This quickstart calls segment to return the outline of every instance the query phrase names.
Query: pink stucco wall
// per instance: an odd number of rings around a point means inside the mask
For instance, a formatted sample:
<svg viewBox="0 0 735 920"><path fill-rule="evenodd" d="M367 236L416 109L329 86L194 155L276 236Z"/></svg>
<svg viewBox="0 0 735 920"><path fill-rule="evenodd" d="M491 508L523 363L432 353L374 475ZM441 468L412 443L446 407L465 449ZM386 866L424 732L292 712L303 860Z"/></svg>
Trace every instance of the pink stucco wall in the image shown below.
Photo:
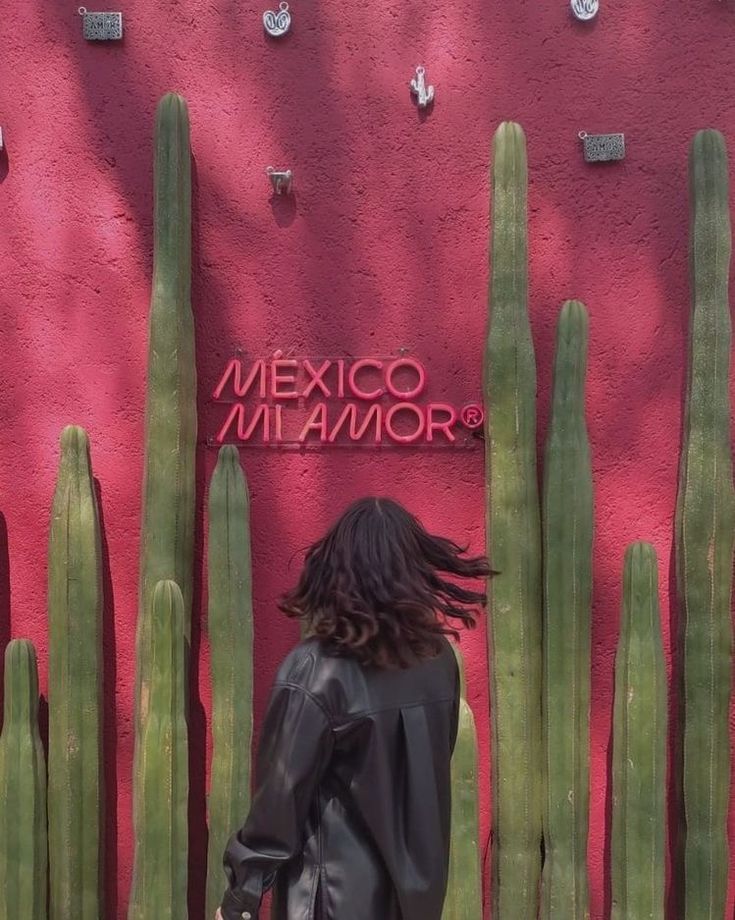
<svg viewBox="0 0 735 920"><path fill-rule="evenodd" d="M623 548L634 538L652 539L659 553L666 648L670 648L672 534L688 309L686 157L689 140L699 127L720 127L735 146L734 8L718 0L603 1L599 20L584 26L571 19L566 0L422 0L366 4L351 0L293 1L294 33L279 44L265 40L261 5L249 0L125 0L125 42L87 45L73 2L11 0L0 19L0 120L8 148L0 162L0 338L3 370L0 391L0 642L25 634L37 642L46 685L45 551L60 429L72 421L89 429L104 516L108 684L109 918L125 916L132 859L130 803L131 725L146 334L151 258L152 119L158 96L173 88L190 102L196 171L194 284L202 437L213 434L220 416L208 398L226 359L239 344L254 358L281 348L301 355L382 354L407 346L429 366L434 393L458 402L478 395L486 309L490 142L497 123L510 117L525 125L529 143L532 319L538 358L540 441L547 422L554 322L562 299L581 297L591 310L589 407L596 499L590 866L593 920L608 914L609 751L613 669ZM483 547L483 472L481 451L242 452L252 487L257 670L256 715L260 717L273 670L296 637L296 627L277 615L275 598L297 575L299 554L350 498L384 491L401 499L431 526ZM196 628L200 664L193 711L192 917L202 913L206 712L209 706L207 643ZM470 692L480 734L483 840L489 833L488 711L484 628L466 638ZM629 155L623 164L596 168L584 164L577 133L625 131ZM407 85L417 63L424 63L438 95L432 114L419 118ZM264 171L268 164L290 166L296 171L296 200L271 203ZM202 444L199 469L198 544L203 545L203 492L215 455ZM199 553L196 600L201 611L205 594Z"/></svg>

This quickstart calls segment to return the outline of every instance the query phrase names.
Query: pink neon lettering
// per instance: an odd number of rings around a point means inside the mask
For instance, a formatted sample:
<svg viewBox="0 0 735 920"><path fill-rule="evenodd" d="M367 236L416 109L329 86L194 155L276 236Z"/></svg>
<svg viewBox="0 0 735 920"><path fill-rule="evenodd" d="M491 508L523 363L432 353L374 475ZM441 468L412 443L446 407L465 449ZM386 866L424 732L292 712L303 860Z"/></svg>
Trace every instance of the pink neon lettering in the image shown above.
<svg viewBox="0 0 735 920"><path fill-rule="evenodd" d="M345 363L344 359L340 359L337 361L338 373L338 390L337 394L339 398L345 398Z"/></svg>
<svg viewBox="0 0 735 920"><path fill-rule="evenodd" d="M359 399L369 401L373 401L380 398L385 393L384 389L380 388L370 392L366 392L360 389L356 382L357 373L364 368L371 367L381 371L384 365L381 361L366 358L357 361L351 366L348 377L349 387L353 396Z"/></svg>
<svg viewBox="0 0 735 920"><path fill-rule="evenodd" d="M279 405L274 406L275 418L275 441L280 444L283 440L283 407Z"/></svg>
<svg viewBox="0 0 735 920"><path fill-rule="evenodd" d="M334 443L349 417L349 438L353 441L362 439L371 423L375 421L375 443L382 443L382 407L376 403L370 406L361 425L358 428L357 419L357 408L354 403L349 403L345 407L338 418L329 436L329 442Z"/></svg>
<svg viewBox="0 0 735 920"><path fill-rule="evenodd" d="M446 404L434 403L430 403L427 409L427 441L434 442L434 432L442 432L448 441L453 443L457 440L452 430L457 421L457 413L454 408ZM443 420L439 420L435 419L435 413L445 413L447 417Z"/></svg>
<svg viewBox="0 0 735 920"><path fill-rule="evenodd" d="M272 361L271 393L274 398L292 399L297 398L299 394L293 388L296 382L296 370L298 367L298 361L286 359ZM285 391L278 389L283 384L290 385L293 389Z"/></svg>
<svg viewBox="0 0 735 920"><path fill-rule="evenodd" d="M406 400L410 400L415 398L422 393L426 385L426 373L424 367L417 361L411 358L401 358L395 360L390 364L386 373L386 382L389 393L396 398ZM412 390L406 391L397 390L393 382L393 377L396 371L404 367L412 369L417 374L418 380L416 385Z"/></svg>
<svg viewBox="0 0 735 920"><path fill-rule="evenodd" d="M246 395L259 376L259 397L264 400L266 396L266 385L265 362L261 360L256 361L244 382L242 380L242 361L233 358L229 363L213 395L215 399L220 399L230 377L234 376L233 385L234 395L240 398Z"/></svg>
<svg viewBox="0 0 735 920"><path fill-rule="evenodd" d="M317 386L321 389L322 394L327 398L331 396L331 392L323 380L324 375L331 366L332 362L329 360L325 360L319 369L315 370L309 359L305 359L303 363L304 371L311 376L311 381L304 389L302 394L303 398L308 398Z"/></svg>
<svg viewBox="0 0 735 920"><path fill-rule="evenodd" d="M388 436L394 441L398 443L412 443L416 441L423 435L426 425L424 416L420 408L410 403L402 402L391 407L386 414L385 419L385 426ZM418 421L418 426L415 432L411 434L405 435L397 433L393 427L393 420L396 414L403 411L413 412Z"/></svg>
<svg viewBox="0 0 735 920"><path fill-rule="evenodd" d="M324 444L327 440L327 416L325 403L319 403L314 408L300 434L298 440L303 443L307 438L309 431L319 431L320 441Z"/></svg>
<svg viewBox="0 0 735 920"><path fill-rule="evenodd" d="M224 441L231 426L236 420L236 437L242 441L249 441L259 422L263 421L263 443L270 443L270 418L267 405L262 405L257 408L246 427L246 417L245 406L241 404L234 404L225 422L217 436L217 440L220 444Z"/></svg>

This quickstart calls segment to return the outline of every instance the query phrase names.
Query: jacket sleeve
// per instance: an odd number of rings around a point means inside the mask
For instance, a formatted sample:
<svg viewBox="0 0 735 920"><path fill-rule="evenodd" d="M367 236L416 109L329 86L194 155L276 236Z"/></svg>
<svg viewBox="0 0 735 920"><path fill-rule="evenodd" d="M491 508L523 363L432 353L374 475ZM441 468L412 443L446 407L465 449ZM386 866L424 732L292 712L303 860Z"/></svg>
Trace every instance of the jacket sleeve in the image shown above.
<svg viewBox="0 0 735 920"><path fill-rule="evenodd" d="M272 691L261 733L256 769L256 789L246 823L228 842L223 861L229 885L220 909L224 920L257 920L263 893L272 885L277 871L285 863L301 851L307 815L317 787L332 753L332 732L328 716L319 701L302 688L292 685L277 684Z"/></svg>

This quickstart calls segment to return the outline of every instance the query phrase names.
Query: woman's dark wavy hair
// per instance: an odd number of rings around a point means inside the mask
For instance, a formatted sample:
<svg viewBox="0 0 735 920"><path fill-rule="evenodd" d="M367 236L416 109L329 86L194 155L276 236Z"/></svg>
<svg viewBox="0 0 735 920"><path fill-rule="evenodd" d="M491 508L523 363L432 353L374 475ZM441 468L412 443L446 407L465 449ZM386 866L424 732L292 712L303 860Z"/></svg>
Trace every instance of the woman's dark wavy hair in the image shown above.
<svg viewBox="0 0 735 920"><path fill-rule="evenodd" d="M322 539L309 548L298 585L281 600L280 609L287 615L305 621L307 635L319 636L336 655L352 655L363 663L383 667L403 667L439 653L442 635L459 635L452 619L469 628L475 627L475 608L486 605L486 593L472 590L442 576L449 575L457 579L483 579L495 574L484 557L466 557L466 551L449 539L429 534L414 516L392 499L366 498L353 504Z"/></svg>

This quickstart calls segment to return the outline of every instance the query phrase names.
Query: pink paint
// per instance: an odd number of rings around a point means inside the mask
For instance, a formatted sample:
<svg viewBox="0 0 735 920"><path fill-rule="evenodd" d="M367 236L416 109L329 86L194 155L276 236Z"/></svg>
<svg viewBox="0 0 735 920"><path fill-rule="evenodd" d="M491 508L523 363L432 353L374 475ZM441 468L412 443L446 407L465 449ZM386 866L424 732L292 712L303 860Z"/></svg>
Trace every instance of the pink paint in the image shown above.
<svg viewBox="0 0 735 920"><path fill-rule="evenodd" d="M588 27L572 19L566 0L551 3L426 0L412 7L334 0L300 5L291 35L277 47L263 37L261 4L248 0L235 8L192 0L155 4L125 0L126 37L123 43L84 43L75 6L46 2L40 31L39 4L19 3L0 22L5 150L0 157L0 325L4 366L0 402L0 645L12 634L36 641L45 693L47 660L45 556L60 431L70 421L88 427L105 532L109 906L104 920L125 920L132 864L131 763L145 363L152 246L152 127L158 96L179 89L190 102L195 157L193 282L202 436L216 436L227 411L211 399L233 347L242 342L251 361L281 348L300 355L389 354L404 343L422 357L431 371L430 399L461 407L480 392L486 324L489 192L487 176L492 134L505 117L522 121L529 139L530 317L538 361L539 447L543 448L549 406L554 326L561 301L574 295L587 302L591 315L588 408L596 494L591 745L592 764L590 842L591 920L608 918L609 744L622 559L628 541L649 538L658 549L666 651L670 653L676 625L671 551L688 322L687 249L687 147L697 128L723 129L735 155L735 72L732 66L733 7L713 0L664 0L608 5ZM256 727L278 662L297 639L298 626L276 614L276 598L297 577L298 558L349 500L368 493L389 493L420 514L428 526L481 551L484 541L483 451L396 450L241 451L251 488L256 624ZM206 612L205 493L217 452L201 447L197 524L196 675L192 728L192 920L203 920L205 771L210 753L206 722L210 704ZM479 731L483 847L487 846L491 801L485 628L464 635L469 692ZM580 131L626 131L627 160L603 168L584 164ZM431 114L418 115L406 85L423 54L437 95ZM298 169L297 196L272 200L264 168L277 161ZM249 390L256 402L262 386L258 370ZM351 399L345 367L340 399ZM726 916L735 909L732 886Z"/></svg>

